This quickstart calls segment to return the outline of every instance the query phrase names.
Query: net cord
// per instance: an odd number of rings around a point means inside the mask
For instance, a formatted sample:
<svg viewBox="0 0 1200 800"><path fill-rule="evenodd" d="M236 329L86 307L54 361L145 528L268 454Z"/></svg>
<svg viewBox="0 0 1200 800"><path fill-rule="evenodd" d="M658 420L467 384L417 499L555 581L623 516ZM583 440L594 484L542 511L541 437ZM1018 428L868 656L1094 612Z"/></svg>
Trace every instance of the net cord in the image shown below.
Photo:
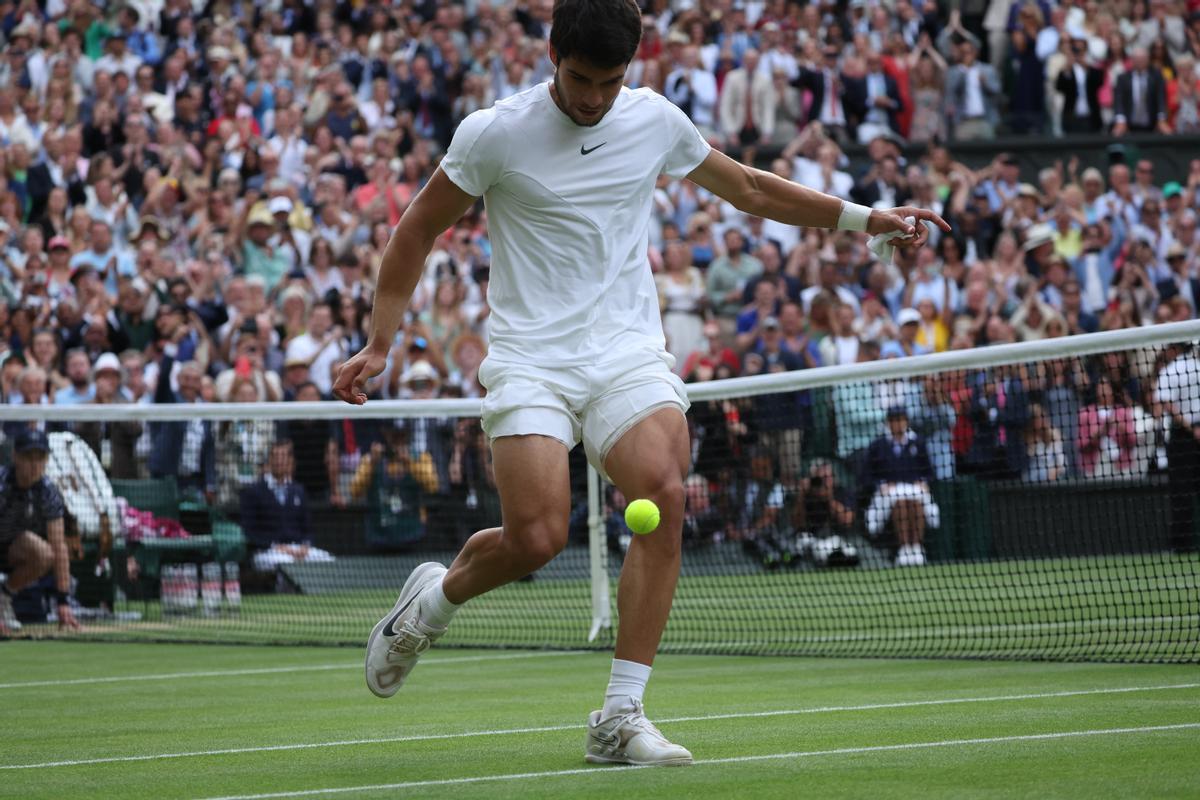
<svg viewBox="0 0 1200 800"><path fill-rule="evenodd" d="M915 377L949 370L980 369L1017 363L1029 363L1165 345L1172 342L1200 340L1200 319L1121 330L909 357L721 380L687 385L689 397L693 402L818 388L862 380L880 381ZM442 399L422 401L403 400L375 401L357 406L339 402L273 402L255 403L74 405L70 406L0 406L0 422L36 420L67 422L138 420L148 422L201 420L230 421L249 419L444 418L477 417L482 413L480 399Z"/></svg>

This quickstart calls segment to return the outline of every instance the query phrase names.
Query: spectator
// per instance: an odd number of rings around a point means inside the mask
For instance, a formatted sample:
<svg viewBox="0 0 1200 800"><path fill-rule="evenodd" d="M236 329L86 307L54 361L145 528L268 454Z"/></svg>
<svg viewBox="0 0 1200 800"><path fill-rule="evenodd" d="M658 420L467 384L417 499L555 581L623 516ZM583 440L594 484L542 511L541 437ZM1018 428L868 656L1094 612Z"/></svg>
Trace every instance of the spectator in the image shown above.
<svg viewBox="0 0 1200 800"><path fill-rule="evenodd" d="M335 365L348 358L342 338L342 330L333 326L333 309L327 302L320 302L313 305L309 313L308 325L305 333L292 340L287 347L287 359L308 362L310 378L324 395L328 396L332 392L333 372Z"/></svg>
<svg viewBox="0 0 1200 800"><path fill-rule="evenodd" d="M1091 64L1087 52L1087 40L1084 36L1073 37L1066 51L1066 64L1059 72L1055 82L1055 89L1062 97L1061 128L1064 133L1098 133L1103 129L1099 93L1105 77L1102 70Z"/></svg>
<svg viewBox="0 0 1200 800"><path fill-rule="evenodd" d="M707 300L704 278L698 269L689 263L689 248L681 242L673 241L666 244L664 256L664 271L655 276L668 352L676 358L677 364L682 365L689 354L703 346L703 329Z"/></svg>
<svg viewBox="0 0 1200 800"><path fill-rule="evenodd" d="M776 108L778 101L771 75L759 69L760 57L758 50L748 49L743 56L742 66L726 74L720 91L719 108L720 131L724 140L732 145L741 145L743 163L752 163L757 148L770 142L774 132Z"/></svg>
<svg viewBox="0 0 1200 800"><path fill-rule="evenodd" d="M1026 460L1022 479L1028 482L1054 482L1065 475L1067 464L1061 433L1050 424L1049 416L1039 404L1030 404L1028 426L1024 434L1026 453Z"/></svg>
<svg viewBox="0 0 1200 800"><path fill-rule="evenodd" d="M374 547L385 550L421 539L426 534L422 510L425 489L412 470L411 442L407 432L393 425L386 425L383 430L383 441L372 444L370 450L361 460L350 486L351 497L356 500L366 499L369 510L367 525L367 542Z"/></svg>
<svg viewBox="0 0 1200 800"><path fill-rule="evenodd" d="M920 355L932 352L931 348L917 341L921 328L922 316L916 309L906 308L900 311L897 320L899 333L897 339L886 342L881 350L881 358L898 358L915 355Z"/></svg>
<svg viewBox="0 0 1200 800"><path fill-rule="evenodd" d="M855 132L847 104L845 76L839 67L840 51L832 44L824 48L820 65L809 65L801 68L799 74L793 83L799 88L808 91L812 95L808 123L819 122L822 130L840 143L848 141Z"/></svg>
<svg viewBox="0 0 1200 800"><path fill-rule="evenodd" d="M852 494L837 484L835 472L831 463L824 459L816 459L809 466L808 473L798 484L793 501L793 512L792 523L795 529L819 537L824 537L848 533L856 520Z"/></svg>
<svg viewBox="0 0 1200 800"><path fill-rule="evenodd" d="M330 561L334 558L325 550L312 546L312 523L308 499L303 486L294 480L295 460L292 444L289 440L280 440L271 445L268 465L261 477L240 491L241 523L251 549L254 568L263 572L273 572L279 565L310 561Z"/></svg>
<svg viewBox="0 0 1200 800"><path fill-rule="evenodd" d="M725 254L714 260L709 266L707 272L707 287L710 306L718 316L733 318L742 310L744 289L749 282L763 272L763 265L759 260L745 252L745 238L738 228L730 228L724 233Z"/></svg>
<svg viewBox="0 0 1200 800"><path fill-rule="evenodd" d="M1149 132L1170 133L1166 100L1165 83L1161 72L1150 68L1148 51L1143 47L1136 47L1131 52L1131 69L1117 78L1114 93L1114 121L1112 132L1114 136L1122 136L1129 132Z"/></svg>
<svg viewBox="0 0 1200 800"><path fill-rule="evenodd" d="M199 492L211 503L216 489L215 439L212 422L195 419L188 421L153 422L148 426L152 445L149 466L150 475L155 478L174 477L183 493ZM178 343L167 344L159 367L154 399L155 404L188 404L201 402L201 386L204 372L196 362L191 361L181 364L175 377L178 383L178 391L172 389L172 375Z"/></svg>
<svg viewBox="0 0 1200 800"><path fill-rule="evenodd" d="M1176 296L1184 298L1191 310L1189 318L1196 318L1200 302L1200 280L1195 279L1192 266L1188 261L1188 253L1184 246L1177 242L1171 244L1167 250L1166 259L1170 271L1167 277L1157 282L1156 286L1159 302L1168 302Z"/></svg>
<svg viewBox="0 0 1200 800"><path fill-rule="evenodd" d="M703 324L702 333L704 340L699 347L690 354L684 362L680 374L686 377L691 376L702 365L706 365L708 369L715 370L717 366L723 365L736 375L740 370L740 361L734 350L726 345L722 337L719 324L714 320L710 319Z"/></svg>
<svg viewBox="0 0 1200 800"><path fill-rule="evenodd" d="M0 586L0 632L7 636L15 633L22 627L13 610L13 597L50 572L54 573L59 627L77 630L81 627L74 617L69 558L64 526L65 507L61 492L44 476L50 450L48 438L42 431L25 429L15 438L13 464L0 467L0 569L8 576Z"/></svg>
<svg viewBox="0 0 1200 800"><path fill-rule="evenodd" d="M133 479L138 477L139 471L135 449L144 429L142 423L134 420L120 420L109 422L92 421L76 423L76 432L91 448L112 479ZM122 368L118 357L111 353L104 353L97 361L93 369L94 383L94 396L91 403L104 405L127 403L134 399L122 389Z"/></svg>
<svg viewBox="0 0 1200 800"><path fill-rule="evenodd" d="M92 381L92 367L86 352L80 349L70 350L66 355L66 376L70 385L55 392L53 402L57 405L79 405L91 403L95 396L95 387Z"/></svg>
<svg viewBox="0 0 1200 800"><path fill-rule="evenodd" d="M872 536L880 536L888 522L892 525L899 545L895 562L897 566L923 566L926 562L924 539L927 526L937 527L940 520L940 510L932 498L929 485L934 476L924 441L910 429L906 411L902 405L887 409L887 433L873 440L868 449L865 461L864 484L872 491L872 498L865 514L867 529Z"/></svg>
<svg viewBox="0 0 1200 800"><path fill-rule="evenodd" d="M338 484L338 455L334 435L333 424L329 420L310 418L295 418L281 421L276 434L276 442L291 441L296 465L295 479L304 489L306 496L316 503L331 497ZM297 402L317 402L323 399L316 385L310 381L299 384L292 399Z"/></svg>
<svg viewBox="0 0 1200 800"><path fill-rule="evenodd" d="M993 137L998 119L998 101L1001 90L1000 80L993 66L978 61L978 48L974 41L965 38L957 47L958 61L948 72L946 90L947 114L954 137L961 140L987 139Z"/></svg>
<svg viewBox="0 0 1200 800"><path fill-rule="evenodd" d="M902 110L901 98L896 80L884 70L882 56L876 51L868 51L865 56L867 70L864 77L847 79L847 100L855 108L855 115L860 121L856 133L859 144L867 144L878 136L899 135L899 116Z"/></svg>

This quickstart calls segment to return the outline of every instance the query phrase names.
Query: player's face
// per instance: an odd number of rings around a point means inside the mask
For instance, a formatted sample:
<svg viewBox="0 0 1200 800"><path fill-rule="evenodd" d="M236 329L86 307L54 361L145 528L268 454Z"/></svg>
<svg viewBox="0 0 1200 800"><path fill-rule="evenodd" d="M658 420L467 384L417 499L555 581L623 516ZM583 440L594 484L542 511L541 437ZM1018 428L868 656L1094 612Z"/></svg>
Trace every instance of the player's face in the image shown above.
<svg viewBox="0 0 1200 800"><path fill-rule="evenodd" d="M604 69L596 67L575 57L561 59L551 50L551 57L557 67L554 77L554 99L561 110L578 126L589 127L598 124L611 107L620 91L627 65Z"/></svg>

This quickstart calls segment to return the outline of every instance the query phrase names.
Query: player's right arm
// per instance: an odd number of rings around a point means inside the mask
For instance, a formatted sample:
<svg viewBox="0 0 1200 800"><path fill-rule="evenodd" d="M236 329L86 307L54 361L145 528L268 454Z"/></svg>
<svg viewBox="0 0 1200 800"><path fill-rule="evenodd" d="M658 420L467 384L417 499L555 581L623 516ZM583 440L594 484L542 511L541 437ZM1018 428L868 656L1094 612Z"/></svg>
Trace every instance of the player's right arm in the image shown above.
<svg viewBox="0 0 1200 800"><path fill-rule="evenodd" d="M372 315L371 329L367 343L361 351L342 366L333 388L334 396L357 406L366 402L365 385L368 380L381 373L386 365L388 354L417 284L424 270L425 262L436 238L461 218L477 199L460 189L439 167L402 216L382 256Z"/></svg>

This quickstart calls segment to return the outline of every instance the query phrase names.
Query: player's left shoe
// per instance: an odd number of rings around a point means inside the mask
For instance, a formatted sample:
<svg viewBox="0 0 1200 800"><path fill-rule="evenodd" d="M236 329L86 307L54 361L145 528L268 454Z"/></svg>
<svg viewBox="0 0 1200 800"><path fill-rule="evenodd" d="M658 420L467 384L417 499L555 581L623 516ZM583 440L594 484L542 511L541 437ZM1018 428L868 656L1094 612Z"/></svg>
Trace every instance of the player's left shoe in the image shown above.
<svg viewBox="0 0 1200 800"><path fill-rule="evenodd" d="M427 625L419 619L420 605L419 598L424 591L442 579L448 569L437 562L428 562L418 566L408 578L393 609L376 624L368 640L365 669L366 683L371 692L382 698L391 697L398 691L420 657L447 628Z"/></svg>
<svg viewBox="0 0 1200 800"><path fill-rule="evenodd" d="M635 701L632 709L603 720L599 710L592 712L588 719L585 761L592 763L627 764L646 766L673 766L690 765L693 761L691 753L686 749L669 741L646 717L641 703Z"/></svg>

